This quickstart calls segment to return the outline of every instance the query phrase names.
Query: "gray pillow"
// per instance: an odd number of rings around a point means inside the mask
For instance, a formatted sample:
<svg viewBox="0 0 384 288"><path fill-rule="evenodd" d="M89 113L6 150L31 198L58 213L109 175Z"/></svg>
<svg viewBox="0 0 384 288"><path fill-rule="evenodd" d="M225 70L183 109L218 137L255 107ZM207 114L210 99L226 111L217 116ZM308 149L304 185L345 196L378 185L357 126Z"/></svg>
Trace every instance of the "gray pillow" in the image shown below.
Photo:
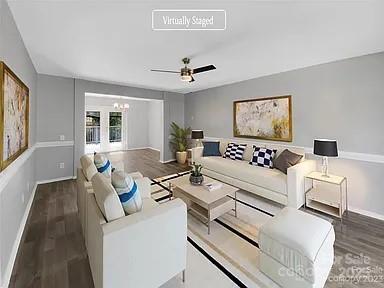
<svg viewBox="0 0 384 288"><path fill-rule="evenodd" d="M303 156L292 152L287 149L285 149L277 158L273 160L273 167L281 171L285 174L287 174L287 169L295 165L300 161Z"/></svg>

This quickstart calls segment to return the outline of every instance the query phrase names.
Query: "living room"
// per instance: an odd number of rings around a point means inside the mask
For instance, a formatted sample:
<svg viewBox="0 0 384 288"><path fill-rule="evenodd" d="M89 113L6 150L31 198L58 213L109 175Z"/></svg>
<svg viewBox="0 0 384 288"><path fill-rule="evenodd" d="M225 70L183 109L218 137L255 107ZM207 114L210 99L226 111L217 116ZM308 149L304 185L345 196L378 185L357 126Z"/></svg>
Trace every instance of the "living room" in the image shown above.
<svg viewBox="0 0 384 288"><path fill-rule="evenodd" d="M147 1L36 1L0 0L1 121L0 224L0 287L375 287L383 287L384 213L382 193L384 165L384 137L379 125L383 122L384 60L384 3L379 1L198 1L190 3ZM129 213L113 178L138 187L140 207ZM107 190L122 202L110 215L100 197ZM10 87L15 87L15 102L7 102ZM152 219L141 230L131 223ZM16 116L14 109L20 112L20 121L8 120ZM113 180L105 184L103 173ZM114 230L127 229L121 236Z"/></svg>

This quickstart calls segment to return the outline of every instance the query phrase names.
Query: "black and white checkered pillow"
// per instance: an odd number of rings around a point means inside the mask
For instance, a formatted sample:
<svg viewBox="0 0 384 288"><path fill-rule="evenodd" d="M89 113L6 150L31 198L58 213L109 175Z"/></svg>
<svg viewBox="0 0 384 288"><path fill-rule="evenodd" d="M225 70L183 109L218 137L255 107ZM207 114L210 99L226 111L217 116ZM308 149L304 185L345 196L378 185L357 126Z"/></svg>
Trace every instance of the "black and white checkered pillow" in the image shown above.
<svg viewBox="0 0 384 288"><path fill-rule="evenodd" d="M265 167L266 168L273 168L273 159L277 151L278 150L273 149L263 148L253 146L254 149L253 156L249 164L257 166Z"/></svg>
<svg viewBox="0 0 384 288"><path fill-rule="evenodd" d="M229 143L223 155L223 158L229 158L233 160L241 160L243 159L243 155L246 147L246 144L243 144Z"/></svg>

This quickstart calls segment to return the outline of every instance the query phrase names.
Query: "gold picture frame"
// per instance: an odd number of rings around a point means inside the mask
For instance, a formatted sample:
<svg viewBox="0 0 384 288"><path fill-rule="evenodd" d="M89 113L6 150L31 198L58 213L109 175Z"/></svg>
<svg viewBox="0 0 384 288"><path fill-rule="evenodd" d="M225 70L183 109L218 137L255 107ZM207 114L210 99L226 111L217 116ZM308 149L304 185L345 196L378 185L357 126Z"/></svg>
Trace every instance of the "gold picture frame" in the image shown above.
<svg viewBox="0 0 384 288"><path fill-rule="evenodd" d="M9 165L21 155L24 151L28 149L29 127L29 89L5 63L0 61L0 171L4 170Z"/></svg>
<svg viewBox="0 0 384 288"><path fill-rule="evenodd" d="M278 96L235 101L233 103L233 133L234 137L248 138L268 140L276 141L291 142L293 138L292 131L292 99L291 95L287 95L283 96Z"/></svg>

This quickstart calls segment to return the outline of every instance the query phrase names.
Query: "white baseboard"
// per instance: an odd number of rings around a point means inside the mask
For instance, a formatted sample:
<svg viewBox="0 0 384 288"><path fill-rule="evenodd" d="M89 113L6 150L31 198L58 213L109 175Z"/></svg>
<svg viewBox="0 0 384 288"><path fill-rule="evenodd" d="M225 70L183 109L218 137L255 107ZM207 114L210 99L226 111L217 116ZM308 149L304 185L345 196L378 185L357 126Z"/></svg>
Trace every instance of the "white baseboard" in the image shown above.
<svg viewBox="0 0 384 288"><path fill-rule="evenodd" d="M36 181L36 183L37 185L42 184L52 183L55 182L69 180L75 179L78 177L74 176L65 176L67 177L62 177L51 179L46 180L42 180Z"/></svg>
<svg viewBox="0 0 384 288"><path fill-rule="evenodd" d="M155 151L160 152L160 150L152 147L147 147L147 149L150 149Z"/></svg>
<svg viewBox="0 0 384 288"><path fill-rule="evenodd" d="M163 161L159 160L161 161L158 161L164 164L176 161L176 159L172 159Z"/></svg>
<svg viewBox="0 0 384 288"><path fill-rule="evenodd" d="M365 210L354 207L349 206L348 209L349 211L366 216L380 220L383 220L384 222L384 215L378 213Z"/></svg>
<svg viewBox="0 0 384 288"><path fill-rule="evenodd" d="M25 227L28 217L34 198L37 188L38 183L35 183L29 200L28 201L25 211L23 216L17 233L16 238L12 247L10 258L7 265L5 270L3 282L3 286L1 287L8 287L9 285L12 274L12 272L15 262L18 250L20 243Z"/></svg>

